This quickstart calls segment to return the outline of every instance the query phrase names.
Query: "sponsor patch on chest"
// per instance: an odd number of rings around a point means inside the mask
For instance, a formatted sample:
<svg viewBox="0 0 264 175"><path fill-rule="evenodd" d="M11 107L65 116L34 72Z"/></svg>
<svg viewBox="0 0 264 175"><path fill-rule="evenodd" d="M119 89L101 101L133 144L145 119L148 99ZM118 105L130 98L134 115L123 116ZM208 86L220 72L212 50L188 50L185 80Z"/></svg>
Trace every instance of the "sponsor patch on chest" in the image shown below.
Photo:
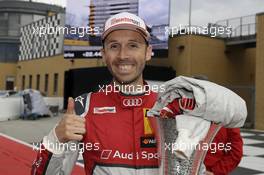
<svg viewBox="0 0 264 175"><path fill-rule="evenodd" d="M147 137L141 137L140 140L140 144L141 148L149 148L156 147L156 141L155 137L151 136Z"/></svg>
<svg viewBox="0 0 264 175"><path fill-rule="evenodd" d="M116 113L116 107L114 106L110 106L112 107L94 107L93 112L95 114L99 114L112 113Z"/></svg>

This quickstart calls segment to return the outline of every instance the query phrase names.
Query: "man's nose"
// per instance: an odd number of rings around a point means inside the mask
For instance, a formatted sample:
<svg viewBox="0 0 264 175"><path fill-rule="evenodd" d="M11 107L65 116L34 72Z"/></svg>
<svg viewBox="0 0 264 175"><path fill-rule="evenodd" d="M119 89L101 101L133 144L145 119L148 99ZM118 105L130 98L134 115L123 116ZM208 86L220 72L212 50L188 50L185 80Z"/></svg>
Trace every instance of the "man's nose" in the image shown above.
<svg viewBox="0 0 264 175"><path fill-rule="evenodd" d="M128 58L127 50L125 46L122 46L119 51L118 58L122 60L124 60Z"/></svg>

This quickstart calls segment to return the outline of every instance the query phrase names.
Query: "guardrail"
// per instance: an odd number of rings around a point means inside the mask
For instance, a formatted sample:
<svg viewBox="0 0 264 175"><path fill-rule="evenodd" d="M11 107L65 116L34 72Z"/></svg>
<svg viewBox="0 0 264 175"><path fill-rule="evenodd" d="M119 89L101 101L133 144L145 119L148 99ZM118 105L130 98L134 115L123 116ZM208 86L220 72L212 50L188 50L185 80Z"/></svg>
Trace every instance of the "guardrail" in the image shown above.
<svg viewBox="0 0 264 175"><path fill-rule="evenodd" d="M251 15L247 16L244 16L236 18L232 18L224 20L217 21L216 24L222 26L231 27L232 33L226 38L235 38L239 37L244 38L246 38L242 36L252 36L256 35L256 15Z"/></svg>

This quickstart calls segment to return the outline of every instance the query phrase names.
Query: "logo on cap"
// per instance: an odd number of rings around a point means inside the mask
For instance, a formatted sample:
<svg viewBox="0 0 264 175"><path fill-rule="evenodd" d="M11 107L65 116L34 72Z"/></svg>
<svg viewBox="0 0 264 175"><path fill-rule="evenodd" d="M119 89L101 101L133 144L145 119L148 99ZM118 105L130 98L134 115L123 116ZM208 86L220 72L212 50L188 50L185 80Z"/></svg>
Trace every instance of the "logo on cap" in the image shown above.
<svg viewBox="0 0 264 175"><path fill-rule="evenodd" d="M133 23L135 25L140 26L140 22L134 19L129 18L125 17L121 18L115 18L111 19L111 25L114 25L118 23L124 23L122 22Z"/></svg>

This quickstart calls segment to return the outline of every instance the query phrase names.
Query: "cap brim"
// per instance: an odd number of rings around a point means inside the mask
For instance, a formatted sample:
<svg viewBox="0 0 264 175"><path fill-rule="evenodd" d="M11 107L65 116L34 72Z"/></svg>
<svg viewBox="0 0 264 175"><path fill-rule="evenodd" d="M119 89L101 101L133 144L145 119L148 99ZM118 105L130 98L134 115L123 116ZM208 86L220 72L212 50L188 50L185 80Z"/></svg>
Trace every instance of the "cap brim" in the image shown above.
<svg viewBox="0 0 264 175"><path fill-rule="evenodd" d="M103 32L102 36L102 40L105 40L108 35L112 32L116 30L130 30L135 31L139 33L143 36L146 41L149 41L150 37L150 34L146 31L141 28L131 24L120 24L113 26L108 29L104 32Z"/></svg>

